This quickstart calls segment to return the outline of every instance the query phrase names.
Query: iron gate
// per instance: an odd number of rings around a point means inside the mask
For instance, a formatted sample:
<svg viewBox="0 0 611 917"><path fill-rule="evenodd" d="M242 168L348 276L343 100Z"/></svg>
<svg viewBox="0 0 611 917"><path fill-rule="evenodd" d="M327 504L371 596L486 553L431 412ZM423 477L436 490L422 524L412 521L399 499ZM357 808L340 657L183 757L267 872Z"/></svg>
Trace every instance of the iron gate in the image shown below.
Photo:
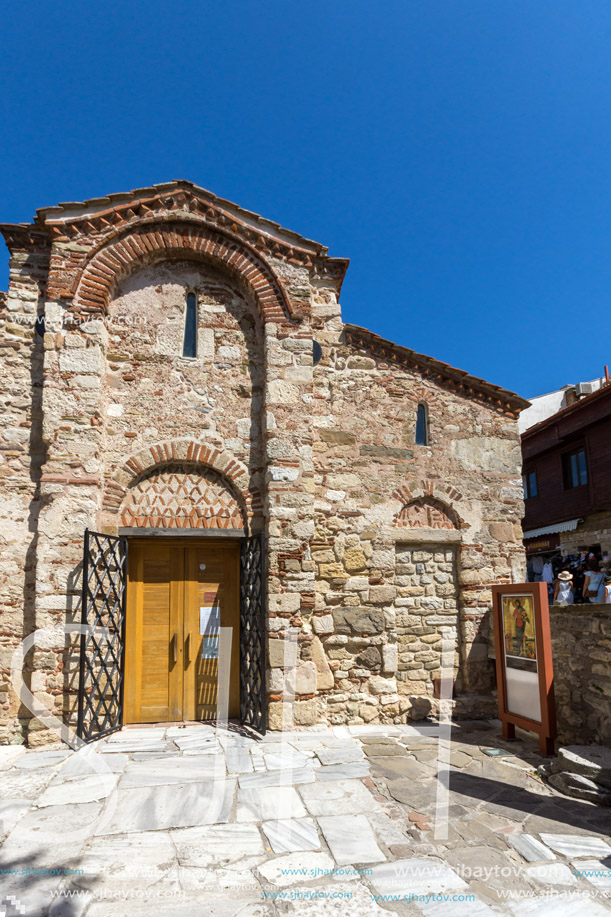
<svg viewBox="0 0 611 917"><path fill-rule="evenodd" d="M124 671L123 663L127 572L127 539L93 532L86 529L84 540L81 623L88 629L81 634L77 734L85 742L93 741L121 728L123 717L123 693Z"/></svg>
<svg viewBox="0 0 611 917"><path fill-rule="evenodd" d="M266 732L265 635L265 550L264 533L243 538L241 546L240 567L240 712L242 723L251 727L261 734Z"/></svg>

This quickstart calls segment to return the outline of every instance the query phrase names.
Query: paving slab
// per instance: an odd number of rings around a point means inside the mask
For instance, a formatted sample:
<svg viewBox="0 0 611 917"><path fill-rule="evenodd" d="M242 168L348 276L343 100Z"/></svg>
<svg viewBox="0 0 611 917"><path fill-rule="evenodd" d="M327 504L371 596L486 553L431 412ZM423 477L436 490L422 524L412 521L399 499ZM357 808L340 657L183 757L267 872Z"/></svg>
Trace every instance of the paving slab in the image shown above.
<svg viewBox="0 0 611 917"><path fill-rule="evenodd" d="M200 755L185 757L156 758L129 763L120 779L119 790L130 787L159 786L167 784L206 781L225 778L225 767L223 756Z"/></svg>
<svg viewBox="0 0 611 917"><path fill-rule="evenodd" d="M287 909L281 913L301 917L397 917L397 913L391 904L386 904L383 909L372 899L371 892L360 882L334 882L332 888L328 885L312 886L300 890L302 897L282 905ZM331 892L338 897L328 897Z"/></svg>
<svg viewBox="0 0 611 917"><path fill-rule="evenodd" d="M506 840L523 858L529 862L548 861L555 860L555 856L551 850L531 835L519 833L521 834L507 835Z"/></svg>
<svg viewBox="0 0 611 917"><path fill-rule="evenodd" d="M171 749L169 743L163 742L155 742L135 741L127 742L107 744L99 748L99 754L112 755L119 753L142 753L146 752L161 753Z"/></svg>
<svg viewBox="0 0 611 917"><path fill-rule="evenodd" d="M81 888L94 888L101 885L120 883L122 887L147 887L168 877L177 866L175 848L168 832L156 831L155 832L137 833L92 838L85 848L78 861L79 868L83 870L83 876L72 877L71 883Z"/></svg>
<svg viewBox="0 0 611 917"><path fill-rule="evenodd" d="M8 766L14 763L20 756L26 752L25 746L21 745L2 745L0 748L0 767Z"/></svg>
<svg viewBox="0 0 611 917"><path fill-rule="evenodd" d="M558 895L553 897L543 895L508 903L508 908L513 917L578 917L610 917L611 911L585 892L581 898L577 892L571 891L570 897L562 898Z"/></svg>
<svg viewBox="0 0 611 917"><path fill-rule="evenodd" d="M220 781L195 782L157 786L119 789L116 794L117 800L116 809L111 819L97 830L96 834L112 834L135 833L226 822L229 818L235 786L233 777Z"/></svg>
<svg viewBox="0 0 611 917"><path fill-rule="evenodd" d="M366 760L344 764L321 766L316 769L316 780L321 781L347 780L369 776L371 769L370 763Z"/></svg>
<svg viewBox="0 0 611 917"><path fill-rule="evenodd" d="M498 912L492 910L489 906L479 899L468 901L454 901L450 902L442 901L416 902L415 905L422 914L426 917L498 917Z"/></svg>
<svg viewBox="0 0 611 917"><path fill-rule="evenodd" d="M606 858L603 860L596 859L586 860L573 860L572 865L573 871L586 881L598 889L606 893L611 892L611 858Z"/></svg>
<svg viewBox="0 0 611 917"><path fill-rule="evenodd" d="M237 815L238 821L262 821L304 817L307 813L295 789L289 786L275 786L271 787L242 788L238 789L238 810Z"/></svg>
<svg viewBox="0 0 611 917"><path fill-rule="evenodd" d="M31 810L21 818L0 847L0 864L4 866L13 865L17 861L32 866L48 868L70 865L70 860L78 856L87 839L93 834L102 808L102 803L91 803L49 807Z"/></svg>
<svg viewBox="0 0 611 917"><path fill-rule="evenodd" d="M296 769L304 767L308 765L309 759L307 755L291 749L290 747L282 752L276 753L264 753L264 757L265 763L268 769L273 770L282 768L291 769Z"/></svg>
<svg viewBox="0 0 611 917"><path fill-rule="evenodd" d="M204 724L199 724L195 725L179 726L168 727L165 731L166 737L171 738L178 736L184 737L195 736L210 736L215 735L215 730L212 726Z"/></svg>
<svg viewBox="0 0 611 917"><path fill-rule="evenodd" d="M356 742L350 745L320 748L316 753L322 765L339 765L346 764L363 760L364 756L362 749Z"/></svg>
<svg viewBox="0 0 611 917"><path fill-rule="evenodd" d="M463 879L467 879L476 888L480 886L486 889L486 895L501 904L505 903L507 893L528 894L533 888L524 878L524 870L509 853L486 846L461 846L448 851L445 857L446 863L457 870Z"/></svg>
<svg viewBox="0 0 611 917"><path fill-rule="evenodd" d="M372 867L367 878L378 894L407 896L413 894L420 894L439 893L453 890L458 891L468 888L466 884L455 871L439 860L421 857L416 857L409 859L402 859Z"/></svg>
<svg viewBox="0 0 611 917"><path fill-rule="evenodd" d="M393 743L381 744L366 744L363 749L366 755L370 757L409 756L410 754L405 746L394 742Z"/></svg>
<svg viewBox="0 0 611 917"><path fill-rule="evenodd" d="M320 816L318 822L333 856L339 866L365 864L383 862L387 859L378 846L372 828L364 815L345 815L341 816Z"/></svg>
<svg viewBox="0 0 611 917"><path fill-rule="evenodd" d="M69 779L93 775L99 772L94 769L94 762L99 762L98 766L114 773L120 773L125 767L128 761L128 755L124 753L107 754L102 757L96 752L91 754L86 749L75 753L66 759L59 769L56 776L53 780L53 784Z"/></svg>
<svg viewBox="0 0 611 917"><path fill-rule="evenodd" d="M119 775L108 773L103 775L97 774L55 784L50 785L38 799L35 804L38 808L52 806L60 806L83 803L88 803L104 799L114 790Z"/></svg>
<svg viewBox="0 0 611 917"><path fill-rule="evenodd" d="M52 768L63 762L66 758L72 754L71 749L62 749L60 750L37 752L31 752L18 758L15 761L13 766L17 769L22 770L33 770L47 768Z"/></svg>
<svg viewBox="0 0 611 917"><path fill-rule="evenodd" d="M279 887L284 887L298 884L304 885L316 877L330 875L335 867L334 862L328 854L321 852L298 852L270 860L259 867L259 872L268 882Z"/></svg>
<svg viewBox="0 0 611 917"><path fill-rule="evenodd" d="M310 851L319 850L321 845L316 826L313 820L308 818L296 818L292 819L282 819L275 821L263 822L262 828L274 852L278 854L301 851Z"/></svg>
<svg viewBox="0 0 611 917"><path fill-rule="evenodd" d="M545 834L540 834L541 840L551 849L569 858L592 857L606 857L611 855L611 846L599 838L579 835L559 834Z"/></svg>
<svg viewBox="0 0 611 917"><path fill-rule="evenodd" d="M246 858L263 856L265 852L263 841L259 830L255 824L224 824L172 830L170 836L175 846L179 865L187 867L204 867L215 864L232 863Z"/></svg>
<svg viewBox="0 0 611 917"><path fill-rule="evenodd" d="M32 800L25 798L16 798L12 799L6 799L0 800L0 837L10 832L20 820L29 810L32 804Z"/></svg>
<svg viewBox="0 0 611 917"><path fill-rule="evenodd" d="M179 889L175 891L172 885L166 890L163 886L152 891L152 897L92 901L87 910L87 917L185 917L185 915L196 917L271 917L277 913L273 905L261 902L260 893L255 897L236 899L221 891L203 895L200 889L189 891ZM168 894L175 894L175 898L170 898Z"/></svg>
<svg viewBox="0 0 611 917"><path fill-rule="evenodd" d="M343 815L347 813L358 814L379 811L380 805L360 780L347 780L345 781L331 781L323 783L306 784L299 787L299 791L310 814L314 816Z"/></svg>
<svg viewBox="0 0 611 917"><path fill-rule="evenodd" d="M12 770L8 773L3 773L0 782L0 799L25 798L35 800L52 780L55 774L53 768L33 771L23 771Z"/></svg>
<svg viewBox="0 0 611 917"><path fill-rule="evenodd" d="M291 786L310 783L314 782L316 778L316 771L310 766L301 768L257 772L250 774L243 774L238 777L239 785L241 789L252 788L262 788L276 786Z"/></svg>
<svg viewBox="0 0 611 917"><path fill-rule="evenodd" d="M225 747L225 760L228 773L234 775L249 773L253 771L253 765L250 753L247 747L230 745Z"/></svg>
<svg viewBox="0 0 611 917"><path fill-rule="evenodd" d="M401 829L399 822L395 821L382 811L367 814L367 818L375 833L379 839L387 846L407 843L408 839L405 834Z"/></svg>
<svg viewBox="0 0 611 917"><path fill-rule="evenodd" d="M572 870L565 864L558 862L552 863L541 863L534 865L525 868L524 873L534 884L540 887L551 888L557 886L573 886L577 885L577 879Z"/></svg>

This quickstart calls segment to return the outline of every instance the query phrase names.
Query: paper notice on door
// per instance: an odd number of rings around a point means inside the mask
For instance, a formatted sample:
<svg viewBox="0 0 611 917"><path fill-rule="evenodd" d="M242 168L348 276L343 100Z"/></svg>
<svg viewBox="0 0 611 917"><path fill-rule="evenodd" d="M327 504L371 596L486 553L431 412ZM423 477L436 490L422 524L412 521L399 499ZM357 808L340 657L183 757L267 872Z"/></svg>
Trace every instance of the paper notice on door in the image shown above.
<svg viewBox="0 0 611 917"><path fill-rule="evenodd" d="M220 606L207 607L200 607L200 635L218 635L220 627Z"/></svg>
<svg viewBox="0 0 611 917"><path fill-rule="evenodd" d="M202 659L218 659L219 655L219 638L215 636L206 636L202 642Z"/></svg>

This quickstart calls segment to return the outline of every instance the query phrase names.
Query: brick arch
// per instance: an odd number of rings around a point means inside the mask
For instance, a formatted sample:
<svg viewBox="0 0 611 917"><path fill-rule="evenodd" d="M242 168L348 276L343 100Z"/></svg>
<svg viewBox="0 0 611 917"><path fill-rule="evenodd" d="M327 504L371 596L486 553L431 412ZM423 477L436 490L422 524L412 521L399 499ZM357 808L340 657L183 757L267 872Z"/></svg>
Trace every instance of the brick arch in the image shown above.
<svg viewBox="0 0 611 917"><path fill-rule="evenodd" d="M118 283L139 267L158 260L180 257L210 260L235 275L250 288L259 307L264 322L280 322L295 316L293 306L284 292L280 282L266 262L245 243L236 241L203 225L186 222L158 222L152 225L148 222L132 227L124 234L104 244L91 254L75 283L75 293L72 308L76 311L106 313L114 291Z"/></svg>
<svg viewBox="0 0 611 917"><path fill-rule="evenodd" d="M418 527L466 529L469 525L460 514L456 508L456 504L462 500L462 494L450 485L428 480L421 480L402 485L393 492L392 498L400 502L401 507L394 517L394 524L399 525Z"/></svg>
<svg viewBox="0 0 611 917"><path fill-rule="evenodd" d="M228 453L210 444L199 443L190 439L183 439L163 442L151 445L128 457L112 479L106 481L103 500L103 509L112 513L119 513L131 489L147 475L155 470L172 465L183 464L195 469L209 469L228 482L229 488L235 493L243 507L244 515L250 528L254 519L262 515L263 505L259 490L251 484L247 467Z"/></svg>

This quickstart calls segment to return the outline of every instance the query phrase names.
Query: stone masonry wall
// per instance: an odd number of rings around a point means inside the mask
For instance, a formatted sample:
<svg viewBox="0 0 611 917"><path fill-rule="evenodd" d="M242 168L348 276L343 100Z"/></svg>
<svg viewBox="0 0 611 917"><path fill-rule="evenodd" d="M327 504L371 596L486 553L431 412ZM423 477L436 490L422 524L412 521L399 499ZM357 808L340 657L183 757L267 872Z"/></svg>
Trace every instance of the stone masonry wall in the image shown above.
<svg viewBox="0 0 611 917"><path fill-rule="evenodd" d="M313 300L314 338L321 344L323 356L314 373L314 460L316 476L316 530L311 552L316 565L316 606L311 628L323 647L334 675L333 688L321 690L329 722L402 721L437 710L433 675L439 663L439 613L425 626L417 615L405 613L410 589L425 591L425 600L445 605L443 618L457 646L456 713L483 715L493 712L494 671L487 657L492 583L522 580L525 568L520 520L523 512L520 476L520 443L515 418L476 397L468 397L410 364L381 356L355 341L341 321L338 305L328 290L317 290ZM454 569L447 582L439 585L449 595L427 596L434 583L406 581L404 560L412 550L428 556L430 564L439 556ZM429 421L429 445L415 445L417 404L426 404ZM417 639L435 649L418 648L419 657L408 662L404 647ZM447 561L445 551L454 553L455 560Z"/></svg>
<svg viewBox="0 0 611 917"><path fill-rule="evenodd" d="M0 293L0 357L2 382L0 391L0 741L21 742L27 725L27 711L23 711L9 685L10 662L16 647L35 627L34 600L35 595L37 523L40 505L40 470L43 458L41 431L42 337L35 332L35 322L42 309L49 252L43 246L31 251L14 251L10 261L10 285L8 293ZM26 659L24 682L31 685L32 653Z"/></svg>
<svg viewBox="0 0 611 917"><path fill-rule="evenodd" d="M430 699L440 695L441 647L443 630L449 625L458 631L458 585L456 581L456 550L450 545L429 545L396 545L395 584L398 592L394 604L395 608L398 651L397 679L408 688L412 699L412 714L415 718L427 716L434 707ZM390 701L381 697L381 704L386 714ZM457 652L453 662L457 668L459 661ZM395 696L394 703L398 703L400 696Z"/></svg>
<svg viewBox="0 0 611 917"><path fill-rule="evenodd" d="M611 617L609 605L575 605L571 606L550 606L550 620L558 733L558 744L599 744L611 746Z"/></svg>

